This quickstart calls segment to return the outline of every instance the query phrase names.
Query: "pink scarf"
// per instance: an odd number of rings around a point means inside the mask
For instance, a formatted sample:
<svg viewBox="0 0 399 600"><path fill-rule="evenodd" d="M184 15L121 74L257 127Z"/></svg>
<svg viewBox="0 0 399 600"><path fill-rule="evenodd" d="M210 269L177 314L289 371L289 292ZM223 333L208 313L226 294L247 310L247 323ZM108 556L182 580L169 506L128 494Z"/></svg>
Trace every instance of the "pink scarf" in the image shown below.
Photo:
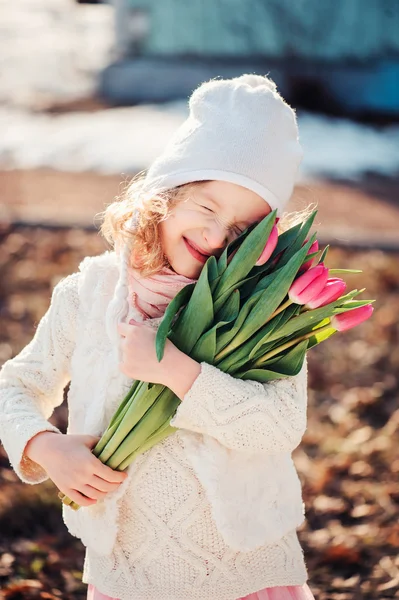
<svg viewBox="0 0 399 600"><path fill-rule="evenodd" d="M149 277L142 277L137 270L128 265L127 272L128 300L129 305L135 308L142 316L144 320L162 317L169 303L182 288L189 284L197 282L197 280L180 275L171 269L166 267L156 274ZM126 252L126 248L122 245L120 240L116 240L115 251L119 260L122 251Z"/></svg>
<svg viewBox="0 0 399 600"><path fill-rule="evenodd" d="M167 307L170 302L182 288L189 284L198 281L178 274L172 270L166 267L156 274L149 277L141 277L138 271L130 267L127 272L129 296L128 300L130 305L135 307L143 316L144 319L161 317L164 313Z"/></svg>

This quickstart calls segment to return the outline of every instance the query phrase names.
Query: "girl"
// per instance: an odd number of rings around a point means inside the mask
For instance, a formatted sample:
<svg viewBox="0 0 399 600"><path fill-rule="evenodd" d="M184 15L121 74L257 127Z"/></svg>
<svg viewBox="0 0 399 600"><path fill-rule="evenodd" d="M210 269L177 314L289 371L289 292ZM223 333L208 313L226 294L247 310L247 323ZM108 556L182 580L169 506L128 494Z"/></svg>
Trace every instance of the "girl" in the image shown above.
<svg viewBox="0 0 399 600"><path fill-rule="evenodd" d="M23 482L34 484L50 478L61 491L83 507L76 512L63 504L63 518L71 534L80 538L86 547L83 581L89 584L88 600L234 600L238 599L301 600L314 598L306 583L306 567L296 531L305 518L300 482L291 457L306 428L307 364L297 376L265 384L239 380L204 362L199 364L168 341L162 362L157 361L154 346L156 329L169 302L183 286L197 280L208 255L220 256L225 246L250 224L258 222L275 208L280 216L291 194L302 154L294 111L283 101L271 79L254 74L227 80L212 80L200 86L190 98L190 115L148 172L132 181L125 198L108 206L101 232L116 248L99 256L84 258L77 272L61 280L54 289L50 305L30 343L16 357L5 363L0 374L0 435L12 465ZM132 384L133 379L165 384L182 400L171 423L177 432L139 457L124 473L113 471L90 453ZM66 436L47 420L62 400L62 390L71 379L68 398L69 422ZM279 222L280 232L291 221L289 216Z"/></svg>

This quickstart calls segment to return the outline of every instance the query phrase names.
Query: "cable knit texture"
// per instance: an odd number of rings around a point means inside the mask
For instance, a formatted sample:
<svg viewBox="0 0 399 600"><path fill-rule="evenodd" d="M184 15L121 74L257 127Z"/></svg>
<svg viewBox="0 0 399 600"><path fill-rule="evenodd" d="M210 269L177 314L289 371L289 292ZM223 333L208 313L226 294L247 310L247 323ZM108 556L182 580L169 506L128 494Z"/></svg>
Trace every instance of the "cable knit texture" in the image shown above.
<svg viewBox="0 0 399 600"><path fill-rule="evenodd" d="M266 587L305 584L307 575L303 554L295 530L305 519L300 482L291 457L306 428L306 362L299 376L266 384L238 380L203 361L200 373L180 405L172 422L178 431L138 458L128 469L129 476L119 488L94 505L75 512L63 505L63 518L71 534L81 539L86 547L83 581L94 585L105 594L125 600L234 600ZM39 431L59 431L46 420L61 402L64 386L71 380L68 396L69 421L67 432L100 435L133 382L119 371L115 353L104 326L106 311L115 289L119 268L113 251L97 257L87 257L79 267L79 271L61 280L54 289L49 309L40 322L32 340L17 356L4 364L0 373L0 436L13 467L22 481L32 484L47 480L47 473L23 454L27 442ZM151 320L151 326L157 327L162 318ZM132 307L125 321L135 316Z"/></svg>

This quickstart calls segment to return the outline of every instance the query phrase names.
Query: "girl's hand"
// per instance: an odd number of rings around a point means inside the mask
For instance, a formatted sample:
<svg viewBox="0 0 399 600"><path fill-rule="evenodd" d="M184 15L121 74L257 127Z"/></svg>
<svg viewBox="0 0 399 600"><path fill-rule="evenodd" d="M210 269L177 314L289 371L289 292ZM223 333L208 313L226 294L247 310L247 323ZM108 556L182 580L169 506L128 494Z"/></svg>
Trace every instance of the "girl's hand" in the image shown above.
<svg viewBox="0 0 399 600"><path fill-rule="evenodd" d="M122 361L120 365L120 370L129 377L142 381L165 385L170 389L182 400L201 371L200 364L180 350L168 339L166 341L164 355L159 363L156 354L155 345L156 331L144 323L139 323L133 320L135 324L129 324L119 323L118 330L122 337L121 347L122 351Z"/></svg>
<svg viewBox="0 0 399 600"><path fill-rule="evenodd" d="M47 473L58 489L72 500L82 506L90 506L110 492L118 488L121 483L126 479L127 473L114 470L102 463L91 451L100 438L89 435L61 434L47 431L39 433L28 442L25 452L28 457L39 464Z"/></svg>
<svg viewBox="0 0 399 600"><path fill-rule="evenodd" d="M168 385L172 365L176 365L176 361L181 353L175 345L168 339L166 341L164 355L160 363L157 359L155 347L156 330L144 323L140 323L131 318L129 324L123 323L118 323L118 330L122 337L121 344L122 360L119 366L120 370L127 376L133 379L157 384Z"/></svg>

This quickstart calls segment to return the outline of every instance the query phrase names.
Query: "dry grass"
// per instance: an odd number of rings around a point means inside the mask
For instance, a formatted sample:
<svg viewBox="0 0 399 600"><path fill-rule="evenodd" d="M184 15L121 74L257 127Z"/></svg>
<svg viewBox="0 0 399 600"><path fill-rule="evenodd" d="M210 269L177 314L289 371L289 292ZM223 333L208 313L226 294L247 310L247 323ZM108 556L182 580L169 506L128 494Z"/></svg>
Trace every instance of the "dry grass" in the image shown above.
<svg viewBox="0 0 399 600"><path fill-rule="evenodd" d="M399 499L398 410L399 335L398 324L399 304L399 256L378 251L360 252L331 248L326 266L364 269L363 274L345 277L350 287L367 288L362 297L377 298L372 319L355 329L335 336L309 353L309 392L308 429L299 448L294 451L294 459L302 482L307 518L299 533L309 572L309 584L318 600L381 600L397 597L399 586ZM23 485L10 468L4 451L0 448L0 597L14 600L36 598L78 600L86 597L86 586L81 583L84 549L79 541L69 535L63 523L55 488L50 481L36 486ZM38 323L48 306L52 288L61 277L77 270L79 262L86 254L95 255L104 251L106 246L97 233L68 229L58 232L37 228L11 228L4 228L0 246L0 364L20 351L30 340ZM51 420L65 430L66 409L64 404L55 411Z"/></svg>

